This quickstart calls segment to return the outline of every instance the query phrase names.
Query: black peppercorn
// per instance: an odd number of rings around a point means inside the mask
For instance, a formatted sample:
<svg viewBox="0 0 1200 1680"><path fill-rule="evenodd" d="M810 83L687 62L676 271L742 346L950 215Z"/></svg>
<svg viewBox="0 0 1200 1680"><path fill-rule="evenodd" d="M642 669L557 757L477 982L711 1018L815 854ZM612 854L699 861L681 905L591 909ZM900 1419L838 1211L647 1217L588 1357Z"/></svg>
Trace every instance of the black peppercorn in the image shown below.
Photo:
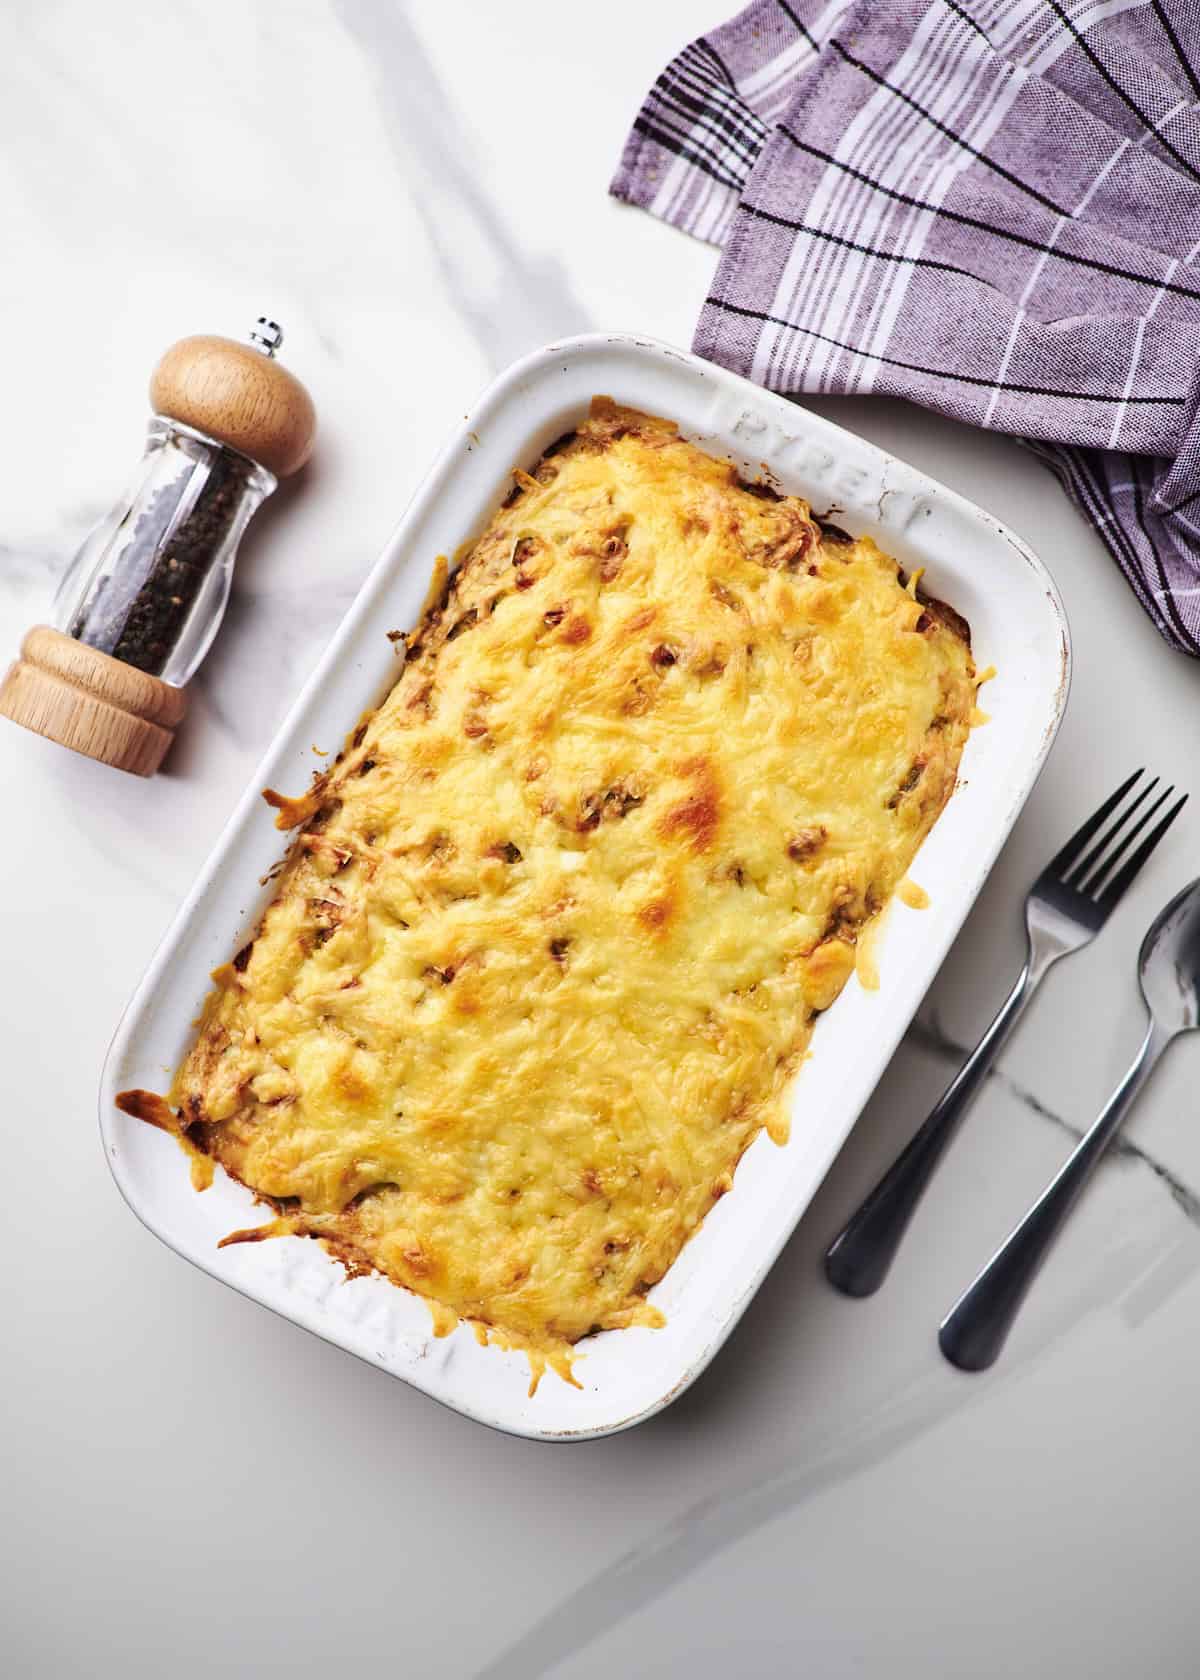
<svg viewBox="0 0 1200 1680"><path fill-rule="evenodd" d="M150 675L160 675L178 641L206 576L221 557L225 540L237 519L246 482L254 469L251 463L227 450L212 448L206 466L196 463L179 479L154 492L135 522L132 538L122 551L119 570L105 579L80 606L68 634Z"/></svg>

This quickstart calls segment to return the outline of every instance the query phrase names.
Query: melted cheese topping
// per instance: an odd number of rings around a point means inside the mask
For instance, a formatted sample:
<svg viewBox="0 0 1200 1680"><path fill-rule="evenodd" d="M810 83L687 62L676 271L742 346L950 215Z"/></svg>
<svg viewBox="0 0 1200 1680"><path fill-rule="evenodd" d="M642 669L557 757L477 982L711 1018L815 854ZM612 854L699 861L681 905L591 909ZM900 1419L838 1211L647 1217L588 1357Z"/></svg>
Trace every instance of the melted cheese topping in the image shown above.
<svg viewBox="0 0 1200 1680"><path fill-rule="evenodd" d="M947 608L918 599L872 542L820 530L805 503L741 485L733 469L678 439L673 426L596 399L591 420L519 482L410 642L404 674L307 797L277 803L282 825L305 824L254 942L217 974L198 1038L171 1091L187 1135L281 1213L268 1231L307 1234L429 1299L439 1330L465 1320L568 1376L570 1345L593 1330L662 1322L645 1297L731 1182L739 1157L761 1128L785 1141L784 1096L820 1011L830 1006L854 967L858 932L888 899L952 790L977 686L964 626Z"/></svg>

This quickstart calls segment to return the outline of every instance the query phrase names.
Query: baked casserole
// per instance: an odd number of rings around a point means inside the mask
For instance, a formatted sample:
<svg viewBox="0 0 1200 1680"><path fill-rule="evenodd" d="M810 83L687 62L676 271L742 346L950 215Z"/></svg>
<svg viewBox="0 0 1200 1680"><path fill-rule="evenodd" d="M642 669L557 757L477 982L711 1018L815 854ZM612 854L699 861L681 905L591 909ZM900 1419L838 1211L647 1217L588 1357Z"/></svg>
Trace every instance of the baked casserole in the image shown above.
<svg viewBox="0 0 1200 1680"><path fill-rule="evenodd" d="M406 660L391 691L302 798L267 794L296 838L255 937L216 973L195 1042L164 1099L125 1092L122 1107L174 1130L201 1164L220 1163L278 1216L227 1241L287 1234L317 1238L352 1271L373 1270L427 1298L439 1334L468 1319L481 1338L526 1351L536 1380L547 1364L572 1381L572 1345L592 1331L663 1322L647 1296L732 1180L740 1156L761 1129L786 1141L785 1092L806 1051L815 1016L831 1005L855 967L871 982L866 936L953 790L978 686L966 625L874 545L816 521L807 503L740 480L734 468L680 439L673 424L595 398L590 418L525 473L400 649Z"/></svg>

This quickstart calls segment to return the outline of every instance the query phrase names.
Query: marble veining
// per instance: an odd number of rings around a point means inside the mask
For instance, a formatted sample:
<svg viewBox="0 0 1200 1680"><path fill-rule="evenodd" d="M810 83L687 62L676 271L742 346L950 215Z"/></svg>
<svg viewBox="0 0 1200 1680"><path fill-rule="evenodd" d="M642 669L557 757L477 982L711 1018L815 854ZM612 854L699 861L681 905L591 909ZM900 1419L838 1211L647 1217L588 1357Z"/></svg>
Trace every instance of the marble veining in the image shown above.
<svg viewBox="0 0 1200 1680"><path fill-rule="evenodd" d="M480 188L478 153L448 90L437 79L416 27L403 9L381 6L370 0L336 0L336 13L363 54L402 175L419 188L418 209L450 298L495 373L532 345L561 333L587 331L593 325L574 293L565 265L556 256L534 260L515 243L500 205Z"/></svg>
<svg viewBox="0 0 1200 1680"><path fill-rule="evenodd" d="M1149 1170L1162 1185L1185 1217L1194 1224L1200 1225L1200 1197L1169 1168L1125 1134L1120 1134L1110 1148L1107 1161L1135 1162ZM953 1070L962 1065L974 1046L958 1042L946 1032L935 1011L914 1020L907 1036L913 1044L936 1055ZM996 1081L1030 1113L1060 1129L1076 1142L1082 1138L1091 1121L1082 1125L1053 1110L1031 1090L1009 1075L1001 1062L989 1071L988 1079Z"/></svg>

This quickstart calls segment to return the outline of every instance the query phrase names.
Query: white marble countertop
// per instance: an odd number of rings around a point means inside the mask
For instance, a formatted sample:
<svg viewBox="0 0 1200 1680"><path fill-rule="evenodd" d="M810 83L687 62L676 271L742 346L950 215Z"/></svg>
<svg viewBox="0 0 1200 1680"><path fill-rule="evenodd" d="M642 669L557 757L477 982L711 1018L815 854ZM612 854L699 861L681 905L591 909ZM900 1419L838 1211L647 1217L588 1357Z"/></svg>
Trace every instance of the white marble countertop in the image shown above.
<svg viewBox="0 0 1200 1680"><path fill-rule="evenodd" d="M687 344L714 254L605 196L606 183L637 101L672 49L725 14L719 0L611 0L597 12L534 0L517 9L422 0L180 0L169 8L47 0L0 20L1 338L0 647L46 615L55 578L139 458L149 367L184 332L240 332L262 310L286 323L286 359L316 394L323 432L312 470L271 502L246 538L229 618L166 774L141 784L0 723L4 786L6 1163L4 1527L0 1620L13 1676L325 1675L367 1668L424 1677L761 1676L1192 1676L1200 1629L1194 1582L1194 1432L1200 1388L1200 1044L1177 1045L1063 1239L994 1373L967 1379L940 1360L933 1334L940 1313L1060 1162L1131 1056L1141 1032L1133 959L1149 917L1196 869L1199 799L1097 944L1055 972L977 1106L883 1293L860 1305L833 1296L818 1274L821 1249L995 1009L1020 961L1019 896L1054 846L1120 777L1142 762L1199 788L1200 669L1162 646L1102 549L1041 466L1019 449L886 402L824 401L820 410L911 460L1009 522L1047 561L1065 597L1075 640L1075 693L1053 757L957 946L843 1155L733 1339L707 1375L666 1413L624 1437L554 1450L489 1433L261 1310L177 1259L133 1220L108 1176L94 1123L97 1074L123 1004L282 715L454 419L512 356L565 331L629 327Z"/></svg>

